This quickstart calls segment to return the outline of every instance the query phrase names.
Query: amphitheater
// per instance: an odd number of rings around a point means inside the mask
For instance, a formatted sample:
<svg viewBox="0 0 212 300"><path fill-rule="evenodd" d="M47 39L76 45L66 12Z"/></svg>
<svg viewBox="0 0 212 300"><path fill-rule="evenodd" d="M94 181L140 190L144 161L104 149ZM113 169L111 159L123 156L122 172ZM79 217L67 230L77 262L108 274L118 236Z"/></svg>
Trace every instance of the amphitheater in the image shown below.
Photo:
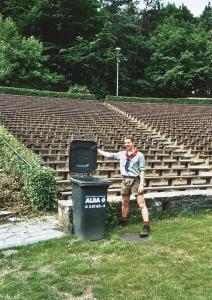
<svg viewBox="0 0 212 300"><path fill-rule="evenodd" d="M100 102L93 100L73 100L27 96L19 96L0 94L0 123L24 145L42 158L46 165L54 169L58 192L58 199L63 200L71 199L71 187L69 167L69 149L71 141L75 139L90 140L96 141L101 149L108 151L118 151L123 149L123 136L130 133L137 138L137 147L144 153L146 162L145 181L145 191L146 197L153 193L159 194L179 192L192 194L193 191L211 194L212 188L212 105L183 105L149 104L122 102ZM91 175L110 178L113 182L108 191L108 199L113 200L120 196L121 177L119 171L119 162L98 155L96 171Z"/></svg>

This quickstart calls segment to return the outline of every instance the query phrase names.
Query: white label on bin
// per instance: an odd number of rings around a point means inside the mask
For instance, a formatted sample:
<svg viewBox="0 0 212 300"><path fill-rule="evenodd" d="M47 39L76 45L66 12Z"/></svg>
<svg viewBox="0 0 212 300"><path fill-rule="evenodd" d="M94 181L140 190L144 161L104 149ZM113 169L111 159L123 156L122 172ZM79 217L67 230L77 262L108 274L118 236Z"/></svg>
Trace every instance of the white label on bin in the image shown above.
<svg viewBox="0 0 212 300"><path fill-rule="evenodd" d="M92 196L88 195L90 196L85 196L85 207L86 209L99 208L105 208L106 206L105 207L106 200L106 196Z"/></svg>

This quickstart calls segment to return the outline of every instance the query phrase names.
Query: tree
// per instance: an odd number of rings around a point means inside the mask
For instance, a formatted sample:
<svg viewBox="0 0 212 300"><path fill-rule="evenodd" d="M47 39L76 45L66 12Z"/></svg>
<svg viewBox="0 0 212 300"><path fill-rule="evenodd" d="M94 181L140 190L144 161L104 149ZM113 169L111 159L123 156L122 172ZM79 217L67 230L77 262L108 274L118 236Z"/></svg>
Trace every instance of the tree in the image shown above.
<svg viewBox="0 0 212 300"><path fill-rule="evenodd" d="M145 79L142 83L143 89L151 93L169 96L184 96L189 94L193 91L197 91L198 93L203 95L208 93L210 91L210 87L209 83L211 79L211 66L209 63L209 59L211 51L211 43L208 36L201 26L194 26L193 24L186 22L185 23L179 22L172 17L165 19L163 24L158 26L156 30L151 37L149 43L152 54L147 68L145 72Z"/></svg>
<svg viewBox="0 0 212 300"><path fill-rule="evenodd" d="M69 67L70 68L66 70L69 74L69 79L74 82L87 85L91 91L103 96L106 92L114 90L115 56L114 50L116 44L115 39L111 31L111 23L107 22L100 33L96 34L94 39L91 41L78 37L74 46L68 49L61 50L61 54Z"/></svg>
<svg viewBox="0 0 212 300"><path fill-rule="evenodd" d="M113 30L114 34L117 38L117 44L121 49L120 70L120 94L126 95L130 95L139 93L139 88L138 81L143 77L144 67L144 63L148 56L148 53L146 39L141 33L140 20L139 16L137 12L134 7L128 6L117 19L117 22L113 26Z"/></svg>
<svg viewBox="0 0 212 300"><path fill-rule="evenodd" d="M37 40L33 37L23 38L20 36L14 23L10 18L6 18L4 21L2 17L0 17L0 85L7 85L27 87L32 87L41 88L39 87L51 88L55 85L59 83L63 78L54 73L50 73L45 66L45 64L47 57L42 54L43 50L43 44Z"/></svg>
<svg viewBox="0 0 212 300"><path fill-rule="evenodd" d="M163 0L144 0L145 6L143 10L139 9L138 0L82 0L74 1L66 0L62 1L56 0L32 0L27 2L23 0L2 0L0 9L5 17L9 15L16 24L20 35L24 35L26 39L18 38L28 43L29 37L37 52L37 58L42 66L65 77L63 88L67 87L71 84L85 85L93 92L103 94L108 93L115 94L116 80L116 46L121 48L120 56L119 91L120 95L159 95L183 95L188 94L193 90L198 90L200 94L209 89L210 72L209 60L210 54L210 30L211 8L209 3L200 19L195 18L185 5L178 8L173 4L163 5ZM21 64L25 66L26 60L22 60L13 54L8 61L13 65L12 57ZM2 47L2 56L7 57L12 50L8 49L7 55ZM14 49L23 49L23 41L22 48L15 45ZM192 45L192 39L197 42ZM32 69L38 68L32 65ZM32 34L36 38L31 38Z"/></svg>
<svg viewBox="0 0 212 300"><path fill-rule="evenodd" d="M182 4L178 9L175 4L171 4L169 3L165 6L163 5L163 1L157 0L147 0L146 3L146 7L142 10L141 15L141 28L142 34L143 34L148 37L156 28L159 24L163 22L165 18L172 16L177 20L180 22L184 22L197 23L196 20L186 6Z"/></svg>
<svg viewBox="0 0 212 300"><path fill-rule="evenodd" d="M5 17L10 16L17 25L19 32L26 37L34 35L33 36L42 41L45 48L45 52L49 57L47 65L50 70L66 76L65 71L65 63L59 54L60 49L72 47L77 37L79 36L91 41L96 34L101 31L104 21L104 16L100 9L100 4L98 0L80 0L74 1L66 0L62 1L58 0L33 0L29 1L21 0L3 0L2 12Z"/></svg>
<svg viewBox="0 0 212 300"><path fill-rule="evenodd" d="M120 14L126 7L131 6L136 6L136 5L138 1L132 0L102 0L101 2L103 7L112 15Z"/></svg>
<svg viewBox="0 0 212 300"><path fill-rule="evenodd" d="M200 17L200 21L203 26L207 32L211 30L212 28L211 29L212 23L212 9L210 1L207 6L205 8L201 16Z"/></svg>
<svg viewBox="0 0 212 300"><path fill-rule="evenodd" d="M69 79L73 81L76 80L78 84L86 84L91 91L115 94L116 86L116 54L115 47L121 47L120 58L120 65L119 80L120 86L119 91L120 95L129 95L137 92L137 81L142 76L144 68L143 68L145 56L146 43L141 35L140 26L140 20L136 8L133 3L128 5L126 5L114 15L107 12L107 20L101 32L96 35L92 41L88 41L80 36L74 46L62 51L63 57L66 61L65 65L69 68L65 73L70 75Z"/></svg>
<svg viewBox="0 0 212 300"><path fill-rule="evenodd" d="M78 35L89 39L101 29L103 24L102 16L100 10L100 5L98 0L80 0L74 1L66 0L62 1L56 0L33 0L29 1L21 0L3 0L2 11L3 16L12 18L21 34L25 36L30 36L32 35L38 38L47 45L68 46L72 45L73 42Z"/></svg>

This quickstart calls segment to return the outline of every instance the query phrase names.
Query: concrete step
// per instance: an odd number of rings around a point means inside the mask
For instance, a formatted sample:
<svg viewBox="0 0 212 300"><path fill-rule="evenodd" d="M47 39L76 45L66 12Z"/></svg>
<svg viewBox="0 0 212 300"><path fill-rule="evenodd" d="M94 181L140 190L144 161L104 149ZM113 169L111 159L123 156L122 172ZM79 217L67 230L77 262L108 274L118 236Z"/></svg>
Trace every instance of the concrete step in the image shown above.
<svg viewBox="0 0 212 300"><path fill-rule="evenodd" d="M212 184L197 184L187 185L183 185L177 184L179 185L169 186L160 186L162 185L157 186L145 187L144 190L145 195L148 195L148 193L157 192L174 191L178 191L185 190L183 191L195 189L208 190L212 191ZM120 191L121 191L120 187L118 188L114 188L108 189L108 201L115 198L121 194ZM68 190L67 191L63 191L59 192L60 194L61 199L59 200L71 200L72 195L72 191Z"/></svg>
<svg viewBox="0 0 212 300"><path fill-rule="evenodd" d="M179 189L174 190L170 190L158 191L158 188L154 189L154 188L149 192L145 194L145 199L147 199L152 200L157 202L157 206L160 205L164 200L166 203L168 198L171 202L176 197L178 197L178 199L182 199L187 196L196 196L198 195L207 197L212 195L212 185L206 186L200 185L197 185L193 186L189 186L189 190L184 190L184 186L180 186L178 187ZM69 199L67 200L58 200L58 215L60 222L67 225L70 221L70 215L72 214L71 212L73 205L72 196L70 192ZM121 196L109 195L107 201L111 203L116 204L121 203ZM130 199L132 201L136 201L135 196L131 194Z"/></svg>
<svg viewBox="0 0 212 300"><path fill-rule="evenodd" d="M0 211L0 224L7 223L8 219L16 215L15 214L15 213L11 211Z"/></svg>

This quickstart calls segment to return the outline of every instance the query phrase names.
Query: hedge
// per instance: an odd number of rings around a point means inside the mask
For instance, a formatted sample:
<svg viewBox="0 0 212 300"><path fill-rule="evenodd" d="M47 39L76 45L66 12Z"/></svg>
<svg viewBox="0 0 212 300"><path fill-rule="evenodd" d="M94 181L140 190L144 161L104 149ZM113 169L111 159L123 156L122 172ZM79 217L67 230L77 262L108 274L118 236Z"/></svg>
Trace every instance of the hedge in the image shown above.
<svg viewBox="0 0 212 300"><path fill-rule="evenodd" d="M94 94L89 94L75 93L61 92L49 91L30 89L22 88L6 87L0 86L0 93L16 95L34 96L45 97L63 98L70 99L74 99L91 100L95 100L96 98Z"/></svg>
<svg viewBox="0 0 212 300"><path fill-rule="evenodd" d="M56 182L54 174L54 170L50 168L43 165L44 163L41 158L28 149L16 140L4 127L0 126L0 159L3 166L8 172L13 172L17 175L23 180L24 192L31 202L33 207L39 209L51 209L56 207L56 203L57 199L56 194ZM26 163L16 154L13 151L7 144L6 146L5 140L24 160L28 163Z"/></svg>
<svg viewBox="0 0 212 300"><path fill-rule="evenodd" d="M108 96L110 95L106 96L106 101L110 102L131 102L148 103L167 104L187 104L208 105L206 104L212 105L212 98L201 99L193 98L194 99L186 98L157 98L145 97L147 98L134 97L114 96Z"/></svg>

